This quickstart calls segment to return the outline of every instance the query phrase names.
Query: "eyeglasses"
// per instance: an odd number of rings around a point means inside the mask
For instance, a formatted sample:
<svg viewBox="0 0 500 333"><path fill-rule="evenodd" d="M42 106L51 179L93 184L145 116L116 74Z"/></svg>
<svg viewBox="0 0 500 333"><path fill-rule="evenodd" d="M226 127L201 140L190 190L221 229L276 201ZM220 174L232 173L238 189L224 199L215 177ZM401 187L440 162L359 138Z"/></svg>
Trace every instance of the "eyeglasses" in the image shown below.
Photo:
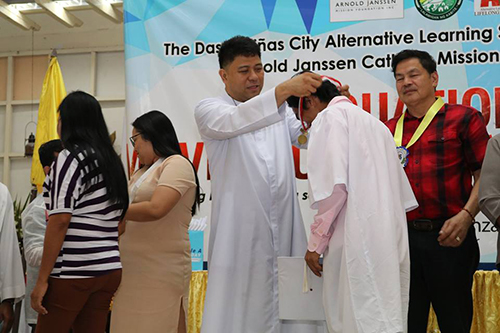
<svg viewBox="0 0 500 333"><path fill-rule="evenodd" d="M130 141L133 147L135 147L135 137L139 136L140 135L142 134L140 133L138 133L134 135L129 138Z"/></svg>

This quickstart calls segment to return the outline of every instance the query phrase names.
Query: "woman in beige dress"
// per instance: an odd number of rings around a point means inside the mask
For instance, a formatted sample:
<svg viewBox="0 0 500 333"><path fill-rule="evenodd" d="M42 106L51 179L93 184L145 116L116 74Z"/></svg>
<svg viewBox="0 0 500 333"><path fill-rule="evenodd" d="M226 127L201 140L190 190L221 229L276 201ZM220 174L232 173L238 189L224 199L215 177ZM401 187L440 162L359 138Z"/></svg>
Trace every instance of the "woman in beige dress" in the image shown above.
<svg viewBox="0 0 500 333"><path fill-rule="evenodd" d="M186 332L188 297L191 273L191 261L188 228L192 216L199 201L199 182L194 168L190 161L182 156L178 140L171 122L164 114L158 111L151 111L133 121L132 143L142 166L131 178L129 188L131 204L126 214L119 243L123 268L122 282L114 298L111 322L111 333L142 332L153 333L160 332Z"/></svg>

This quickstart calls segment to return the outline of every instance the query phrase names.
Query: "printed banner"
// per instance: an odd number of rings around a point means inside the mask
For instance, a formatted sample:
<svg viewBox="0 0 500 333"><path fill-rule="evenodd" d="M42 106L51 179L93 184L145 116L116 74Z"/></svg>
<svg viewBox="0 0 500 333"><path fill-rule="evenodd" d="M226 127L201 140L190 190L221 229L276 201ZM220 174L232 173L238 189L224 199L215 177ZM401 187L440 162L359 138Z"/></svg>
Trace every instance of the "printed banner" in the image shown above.
<svg viewBox="0 0 500 333"><path fill-rule="evenodd" d="M124 0L124 16L127 93L127 127L124 133L131 133L130 123L138 116L148 111L157 109L168 115L175 127L184 152L198 169L201 185L205 194L199 216L210 216L210 179L205 151L194 120L193 111L199 100L221 94L224 88L218 74L217 52L221 42L236 35L245 35L255 39L261 47L265 73L265 91L303 70L309 70L334 77L347 84L358 105L383 122L402 112L405 107L398 99L390 66L393 56L402 49L421 49L430 53L438 63L439 83L437 93L447 102L471 105L482 112L490 134L496 134L500 132L500 26L500 0L210 0L175 0L163 1L141 0ZM307 188L306 152L294 148L295 168L298 187L298 195L307 231L314 213L309 207ZM481 249L481 263L495 262L497 230L481 213L475 226ZM130 156L129 165L133 164L130 144L122 156ZM124 146L129 142L126 136Z"/></svg>

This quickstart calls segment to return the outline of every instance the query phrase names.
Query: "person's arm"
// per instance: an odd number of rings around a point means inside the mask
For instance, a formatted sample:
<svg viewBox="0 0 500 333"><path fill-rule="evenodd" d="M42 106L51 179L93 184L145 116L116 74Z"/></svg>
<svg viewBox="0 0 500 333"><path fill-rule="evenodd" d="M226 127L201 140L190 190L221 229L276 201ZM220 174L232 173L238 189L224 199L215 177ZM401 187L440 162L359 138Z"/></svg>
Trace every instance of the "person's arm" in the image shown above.
<svg viewBox="0 0 500 333"><path fill-rule="evenodd" d="M31 306L38 313L43 315L49 312L43 307L42 302L44 296L47 290L48 284L48 279L53 269L58 256L61 250L72 215L68 213L50 215L45 236L43 254L37 282L31 295Z"/></svg>
<svg viewBox="0 0 500 333"><path fill-rule="evenodd" d="M26 215L23 214L22 222L23 226L23 238L25 258L28 265L34 267L40 266L43 252L43 246L46 227L46 212L45 207L38 205L34 205Z"/></svg>
<svg viewBox="0 0 500 333"><path fill-rule="evenodd" d="M203 137L215 140L223 140L228 139L266 127L283 119L275 102L274 89L273 89L242 103L237 105L233 104L229 104L217 98L211 98L200 101L196 107L194 113L196 122L200 133Z"/></svg>
<svg viewBox="0 0 500 333"><path fill-rule="evenodd" d="M489 141L482 168L482 180L479 189L479 205L480 209L488 218L493 223L499 225L500 221L500 172L499 168L500 164L500 136L496 136Z"/></svg>
<svg viewBox="0 0 500 333"><path fill-rule="evenodd" d="M159 168L163 168L159 177L157 186L150 200L134 203L129 206L124 220L128 220L136 222L146 222L155 221L167 215L172 210L189 188L196 186L194 175L194 171L189 161L184 157L177 155L165 160Z"/></svg>
<svg viewBox="0 0 500 333"><path fill-rule="evenodd" d="M321 275L322 267L319 263L320 255L324 253L334 232L333 223L342 209L347 199L347 191L345 185L341 184L342 185L336 185L331 195L327 198L318 202L318 212L314 218L314 222L311 226L311 232L308 244L308 249L305 256L305 259L309 267L314 274L320 277Z"/></svg>
<svg viewBox="0 0 500 333"><path fill-rule="evenodd" d="M470 196L464 208L454 216L446 221L445 222L439 233L438 241L441 246L452 247L456 247L460 246L466 237L469 228L472 224L474 220L473 217L475 217L479 211L478 198L478 194L481 170L477 170L473 173L474 181L474 185ZM470 216L466 209L470 212L472 216Z"/></svg>
<svg viewBox="0 0 500 333"><path fill-rule="evenodd" d="M68 151L64 151L59 154L48 175L50 188L44 184L44 195L49 215L43 246L43 252L38 279L31 295L31 306L38 313L43 315L48 313L42 304L43 298L47 291L49 277L53 269L62 247L72 217L73 209L83 187L81 182L82 174L78 161Z"/></svg>
<svg viewBox="0 0 500 333"><path fill-rule="evenodd" d="M478 194L480 182L481 169L489 137L486 128L483 117L478 110L471 111L468 123L464 122L463 134L461 134L462 140L462 147L464 154L466 165L473 175L474 181L474 185L468 200L466 204L460 212L446 221L440 231L440 234L437 240L441 246L453 247L457 247L461 245L467 235L467 232L479 210L478 199Z"/></svg>
<svg viewBox="0 0 500 333"><path fill-rule="evenodd" d="M305 73L296 76L276 86L275 91L276 103L278 107L282 105L286 100L289 96L305 97L315 93L317 88L321 86L322 82L321 76L317 74L313 73Z"/></svg>
<svg viewBox="0 0 500 333"><path fill-rule="evenodd" d="M282 120L287 106L283 105L286 99L292 95L301 96L308 96L311 92L315 92L317 87L322 83L317 74L307 73L306 74L295 77L260 95L252 98L245 102L235 105L228 104L216 98L212 98L203 100L196 106L194 114L197 125L201 135L207 138L217 140L223 140L232 138L243 134L252 132L266 127Z"/></svg>
<svg viewBox="0 0 500 333"><path fill-rule="evenodd" d="M118 233L120 237L124 232L125 234L126 228L126 220L120 220L118 226Z"/></svg>
<svg viewBox="0 0 500 333"><path fill-rule="evenodd" d="M169 213L174 206L178 203L181 198L181 194L173 188L162 186L157 186L150 201L137 202L130 205L125 216L124 220L130 220L136 222L146 222L155 221L163 217Z"/></svg>

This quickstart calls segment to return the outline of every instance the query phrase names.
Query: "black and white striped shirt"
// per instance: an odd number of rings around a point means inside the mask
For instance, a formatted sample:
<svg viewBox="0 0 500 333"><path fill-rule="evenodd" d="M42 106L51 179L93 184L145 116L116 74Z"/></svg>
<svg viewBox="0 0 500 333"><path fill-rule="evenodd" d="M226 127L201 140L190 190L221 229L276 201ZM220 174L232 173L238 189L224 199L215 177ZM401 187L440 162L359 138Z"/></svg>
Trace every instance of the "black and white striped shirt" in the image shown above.
<svg viewBox="0 0 500 333"><path fill-rule="evenodd" d="M60 153L44 183L44 194L45 203L50 215L62 213L73 214L60 252L51 275L52 277L67 278L86 278L100 276L122 267L121 265L118 244L118 224L122 211L119 206L107 200L107 191L101 174L96 169L92 172L88 173L88 163L82 153L78 155L80 163L74 155L65 149ZM94 177L92 184L84 189L85 177Z"/></svg>

